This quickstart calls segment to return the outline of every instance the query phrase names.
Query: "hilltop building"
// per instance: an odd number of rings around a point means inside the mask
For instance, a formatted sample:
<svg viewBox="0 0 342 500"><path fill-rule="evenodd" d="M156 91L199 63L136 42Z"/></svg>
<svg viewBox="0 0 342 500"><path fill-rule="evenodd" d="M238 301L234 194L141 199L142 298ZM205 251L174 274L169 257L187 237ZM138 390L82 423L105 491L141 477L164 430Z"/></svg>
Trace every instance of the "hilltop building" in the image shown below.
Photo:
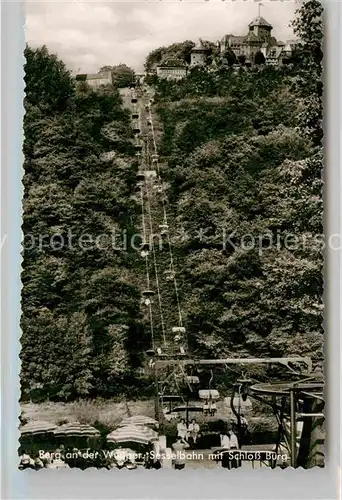
<svg viewBox="0 0 342 500"><path fill-rule="evenodd" d="M199 41L193 48L191 52L191 60L190 65L191 67L198 66L205 66L207 63L207 59L209 52L210 54L210 49L205 46L204 45L201 39Z"/></svg>
<svg viewBox="0 0 342 500"><path fill-rule="evenodd" d="M104 71L106 72L102 72L94 74L80 74L76 75L76 81L84 81L91 87L95 89L96 89L103 85L112 85L112 76L111 71Z"/></svg>
<svg viewBox="0 0 342 500"><path fill-rule="evenodd" d="M255 65L255 54L262 53L265 60L265 64L270 65L278 66L282 64L283 59L290 57L292 52L295 41L289 41L285 44L284 42L276 40L272 35L272 25L259 15L248 26L249 29L247 35L239 36L231 34L224 36L220 43L220 50L221 58L224 59L227 52L233 52L237 58L242 55L250 65Z"/></svg>
<svg viewBox="0 0 342 500"><path fill-rule="evenodd" d="M163 78L170 80L179 80L185 78L187 75L188 69L188 65L183 61L176 59L170 59L157 66L156 71L158 77Z"/></svg>

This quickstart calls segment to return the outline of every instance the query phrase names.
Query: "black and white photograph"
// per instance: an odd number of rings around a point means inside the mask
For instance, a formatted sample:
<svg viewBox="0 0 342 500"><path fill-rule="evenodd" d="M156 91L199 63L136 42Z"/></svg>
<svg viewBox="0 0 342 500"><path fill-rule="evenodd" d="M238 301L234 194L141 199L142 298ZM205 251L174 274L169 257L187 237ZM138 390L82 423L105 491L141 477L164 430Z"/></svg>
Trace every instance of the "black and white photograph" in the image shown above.
<svg viewBox="0 0 342 500"><path fill-rule="evenodd" d="M325 466L323 290L324 250L335 243L323 231L323 7L319 0L291 1L138 1L130 2L27 2L25 7L24 120L23 164L20 377L18 464L19 470L72 469L148 469L177 471L193 469L307 469Z"/></svg>

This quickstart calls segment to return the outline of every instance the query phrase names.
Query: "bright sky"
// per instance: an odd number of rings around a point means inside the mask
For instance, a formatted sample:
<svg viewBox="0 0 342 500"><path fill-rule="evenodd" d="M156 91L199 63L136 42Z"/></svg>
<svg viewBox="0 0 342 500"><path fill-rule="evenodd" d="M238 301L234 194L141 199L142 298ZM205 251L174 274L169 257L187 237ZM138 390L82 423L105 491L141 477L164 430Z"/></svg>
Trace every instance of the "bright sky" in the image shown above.
<svg viewBox="0 0 342 500"><path fill-rule="evenodd" d="M119 2L115 0L102 1L98 0L75 0L71 1L53 0L42 0L38 2L26 0L26 41L33 46L46 45L50 52L56 53L66 64L71 71L83 73L96 72L102 65L113 65L124 62L138 71L142 70L144 61L149 52L155 48L186 40L196 41L199 37L216 42L226 34L243 35L247 33L249 22L258 15L258 2L245 0L142 0ZM279 40L285 41L294 37L289 25L299 4L292 0L264 0L260 10L262 15L273 27L273 35Z"/></svg>

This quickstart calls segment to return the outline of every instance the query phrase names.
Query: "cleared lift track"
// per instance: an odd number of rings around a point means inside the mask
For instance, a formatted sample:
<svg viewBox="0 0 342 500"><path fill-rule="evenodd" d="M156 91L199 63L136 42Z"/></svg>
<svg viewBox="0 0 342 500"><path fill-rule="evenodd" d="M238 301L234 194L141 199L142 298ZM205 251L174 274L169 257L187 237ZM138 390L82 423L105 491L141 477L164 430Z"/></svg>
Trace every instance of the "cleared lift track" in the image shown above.
<svg viewBox="0 0 342 500"><path fill-rule="evenodd" d="M142 292L142 304L146 312L146 323L150 331L150 348L146 351L149 361L148 365L154 376L155 390L155 414L160 423L164 421L159 408L166 390L171 387L178 393L168 397L182 400L188 405L181 393L185 383L192 392L198 381L191 371L193 367L200 365L224 365L277 364L287 367L291 373L308 377L305 380L287 383L280 394L278 384L256 385L247 380L238 381L233 390L233 396L237 386L247 394L265 403L270 404L261 396L282 396L281 404L273 403L273 408L291 457L291 466L303 465L303 459L298 463L298 451L296 446L297 420L303 420L310 429L314 428L314 423L324 418L322 412L312 411L317 405L313 405L311 412L298 412L299 401L312 401L322 401L323 384L321 380L317 381L312 373L312 362L310 357L256 358L194 359L188 357L188 340L181 307L170 225L167 210L167 193L163 182L152 110L153 99L149 98L147 92L137 88L137 84L133 82L130 88L131 94L132 128L135 135L134 144L139 167L137 175L137 188L140 192L142 241L140 249L141 257L145 261L146 275L146 287ZM285 411L285 399L289 396L289 413ZM154 239L158 235L159 249L156 245ZM167 259L164 250L165 244L169 253ZM170 287L173 287L173 296L170 295ZM167 260L166 270L161 272ZM177 314L168 314L176 309ZM308 446L307 442L300 449ZM305 364L300 368L298 373L298 366ZM305 439L308 441L308 431ZM233 412L239 417L234 408Z"/></svg>

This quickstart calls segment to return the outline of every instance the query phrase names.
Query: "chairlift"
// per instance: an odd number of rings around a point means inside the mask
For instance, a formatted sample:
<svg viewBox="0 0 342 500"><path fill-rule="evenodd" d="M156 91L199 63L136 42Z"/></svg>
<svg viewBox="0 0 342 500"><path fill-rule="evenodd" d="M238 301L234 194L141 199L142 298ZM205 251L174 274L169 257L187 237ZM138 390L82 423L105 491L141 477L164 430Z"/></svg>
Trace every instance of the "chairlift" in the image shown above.
<svg viewBox="0 0 342 500"><path fill-rule="evenodd" d="M169 226L166 224L163 224L159 225L160 234L163 236L168 234L169 230Z"/></svg>
<svg viewBox="0 0 342 500"><path fill-rule="evenodd" d="M164 273L166 281L170 281L174 279L175 277L175 271L174 271L170 269L168 271L167 269Z"/></svg>
<svg viewBox="0 0 342 500"><path fill-rule="evenodd" d="M150 250L150 246L149 242L142 242L140 245L140 250L143 251L148 251Z"/></svg>
<svg viewBox="0 0 342 500"><path fill-rule="evenodd" d="M153 290L147 289L142 291L142 295L145 297L153 297L155 295L155 291Z"/></svg>
<svg viewBox="0 0 342 500"><path fill-rule="evenodd" d="M185 327L172 327L172 333L177 334L185 334L186 332L186 331Z"/></svg>
<svg viewBox="0 0 342 500"><path fill-rule="evenodd" d="M139 119L139 113L137 111L133 111L132 115L132 119Z"/></svg>
<svg viewBox="0 0 342 500"><path fill-rule="evenodd" d="M132 96L131 101L131 103L137 103L137 99L136 96Z"/></svg>
<svg viewBox="0 0 342 500"><path fill-rule="evenodd" d="M145 173L142 171L138 171L137 175L136 176L138 182L142 182L145 181Z"/></svg>
<svg viewBox="0 0 342 500"><path fill-rule="evenodd" d="M133 127L133 132L136 134L140 133L141 129L140 131L140 127L139 124L135 124Z"/></svg>
<svg viewBox="0 0 342 500"><path fill-rule="evenodd" d="M138 144L135 144L135 148L137 151L141 151L142 149L142 145L140 143L136 143Z"/></svg>
<svg viewBox="0 0 342 500"><path fill-rule="evenodd" d="M186 377L187 382L191 384L199 384L200 382L199 377L197 376L190 375Z"/></svg>
<svg viewBox="0 0 342 500"><path fill-rule="evenodd" d="M152 357L153 356L155 355L155 350L151 348L147 350L146 353L147 355Z"/></svg>
<svg viewBox="0 0 342 500"><path fill-rule="evenodd" d="M163 193L163 191L164 191L162 186L159 184L158 184L154 186L154 190L158 193Z"/></svg>
<svg viewBox="0 0 342 500"><path fill-rule="evenodd" d="M146 180L150 180L156 178L157 176L157 172L154 170L147 170L144 172Z"/></svg>
<svg viewBox="0 0 342 500"><path fill-rule="evenodd" d="M203 390L199 390L199 397L200 399L211 400L216 400L220 398L220 396L218 391L213 389L201 389Z"/></svg>

